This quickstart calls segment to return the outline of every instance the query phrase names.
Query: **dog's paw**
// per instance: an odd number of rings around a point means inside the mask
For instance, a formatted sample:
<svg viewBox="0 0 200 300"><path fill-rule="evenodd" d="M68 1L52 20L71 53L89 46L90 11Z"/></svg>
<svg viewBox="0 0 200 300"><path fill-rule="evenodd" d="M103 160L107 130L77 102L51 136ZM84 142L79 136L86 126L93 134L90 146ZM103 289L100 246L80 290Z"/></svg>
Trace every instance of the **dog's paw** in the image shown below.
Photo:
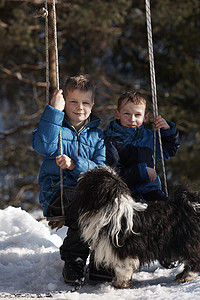
<svg viewBox="0 0 200 300"><path fill-rule="evenodd" d="M131 280L126 280L128 281L122 280L124 281L114 281L112 282L112 286L113 286L118 289L123 289L132 287L131 286Z"/></svg>
<svg viewBox="0 0 200 300"><path fill-rule="evenodd" d="M184 271L176 276L176 281L179 283L183 283L191 281L198 277L198 273L196 272L188 271L184 270Z"/></svg>

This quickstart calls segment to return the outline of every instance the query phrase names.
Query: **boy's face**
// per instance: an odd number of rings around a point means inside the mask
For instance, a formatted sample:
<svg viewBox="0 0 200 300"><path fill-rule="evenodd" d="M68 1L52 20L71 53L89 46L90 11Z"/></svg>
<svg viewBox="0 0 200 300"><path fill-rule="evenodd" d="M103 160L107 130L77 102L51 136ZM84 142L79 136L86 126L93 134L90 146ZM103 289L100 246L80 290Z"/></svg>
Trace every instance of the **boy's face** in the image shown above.
<svg viewBox="0 0 200 300"><path fill-rule="evenodd" d="M71 125L72 125L77 129L78 129L83 125L85 121L89 116L91 112L94 102L93 104L92 97L92 92L90 91L85 92L77 89L73 90L75 91L69 91L66 97L65 102L65 111L69 121Z"/></svg>
<svg viewBox="0 0 200 300"><path fill-rule="evenodd" d="M127 127L136 127L138 128L146 121L147 117L146 115L145 117L145 108L146 108L144 104L137 104L137 105L129 101L127 103L125 99L122 103L119 111L117 110L115 111L116 117L116 118L120 120L122 126Z"/></svg>

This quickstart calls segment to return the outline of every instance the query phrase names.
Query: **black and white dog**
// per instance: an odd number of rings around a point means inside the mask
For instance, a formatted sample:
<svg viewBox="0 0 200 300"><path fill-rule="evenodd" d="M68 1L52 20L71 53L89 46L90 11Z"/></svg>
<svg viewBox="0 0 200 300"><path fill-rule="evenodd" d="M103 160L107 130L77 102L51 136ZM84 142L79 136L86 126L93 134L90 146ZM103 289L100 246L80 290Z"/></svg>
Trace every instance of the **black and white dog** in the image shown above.
<svg viewBox="0 0 200 300"><path fill-rule="evenodd" d="M193 280L197 277L200 270L200 195L196 192L187 191L187 189L177 188L172 202L157 201L146 204L134 201L125 182L109 167L97 167L97 168L81 175L78 186L78 197L80 210L79 219L79 223L84 241L88 243L94 251L95 255L94 259L97 266L101 264L107 267L114 269L115 275L113 283L114 287L119 288L130 288L133 272L141 266L158 260L164 266L168 267L175 262L184 263L184 271L176 276L176 279L179 283Z"/></svg>

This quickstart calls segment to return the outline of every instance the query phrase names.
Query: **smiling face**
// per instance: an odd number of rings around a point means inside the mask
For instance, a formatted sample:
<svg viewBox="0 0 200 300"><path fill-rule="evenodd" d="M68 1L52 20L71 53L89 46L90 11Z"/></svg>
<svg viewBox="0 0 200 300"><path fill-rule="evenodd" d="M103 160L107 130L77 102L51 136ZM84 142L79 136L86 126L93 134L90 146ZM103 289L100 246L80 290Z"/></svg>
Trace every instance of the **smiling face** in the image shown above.
<svg viewBox="0 0 200 300"><path fill-rule="evenodd" d="M77 130L81 128L85 121L89 116L91 113L92 108L94 103L93 104L92 95L92 91L82 91L78 89L76 89L72 91L68 91L68 92L65 99L65 112L67 116L67 118L71 125L75 127L76 129Z"/></svg>
<svg viewBox="0 0 200 300"><path fill-rule="evenodd" d="M145 112L146 107L145 104L134 104L134 103L129 101L127 102L125 98L120 107L120 109L115 111L116 117L116 118L120 120L122 126L127 127L135 127L139 128L143 123L146 119Z"/></svg>

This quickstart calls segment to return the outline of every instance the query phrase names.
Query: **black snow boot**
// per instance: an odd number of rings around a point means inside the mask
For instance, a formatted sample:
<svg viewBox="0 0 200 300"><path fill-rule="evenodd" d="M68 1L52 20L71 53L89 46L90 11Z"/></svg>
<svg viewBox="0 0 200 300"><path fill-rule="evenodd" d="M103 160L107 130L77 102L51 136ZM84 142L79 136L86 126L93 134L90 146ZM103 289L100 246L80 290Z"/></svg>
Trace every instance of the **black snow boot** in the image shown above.
<svg viewBox="0 0 200 300"><path fill-rule="evenodd" d="M65 260L65 263L62 274L64 279L65 283L70 284L83 284L85 279L84 270L85 262L79 257L74 260L70 259Z"/></svg>
<svg viewBox="0 0 200 300"><path fill-rule="evenodd" d="M101 265L97 268L96 267L94 261L94 252L92 252L90 256L89 269L89 280L96 281L104 281L111 282L115 276L114 272L115 271L110 268L108 269Z"/></svg>

